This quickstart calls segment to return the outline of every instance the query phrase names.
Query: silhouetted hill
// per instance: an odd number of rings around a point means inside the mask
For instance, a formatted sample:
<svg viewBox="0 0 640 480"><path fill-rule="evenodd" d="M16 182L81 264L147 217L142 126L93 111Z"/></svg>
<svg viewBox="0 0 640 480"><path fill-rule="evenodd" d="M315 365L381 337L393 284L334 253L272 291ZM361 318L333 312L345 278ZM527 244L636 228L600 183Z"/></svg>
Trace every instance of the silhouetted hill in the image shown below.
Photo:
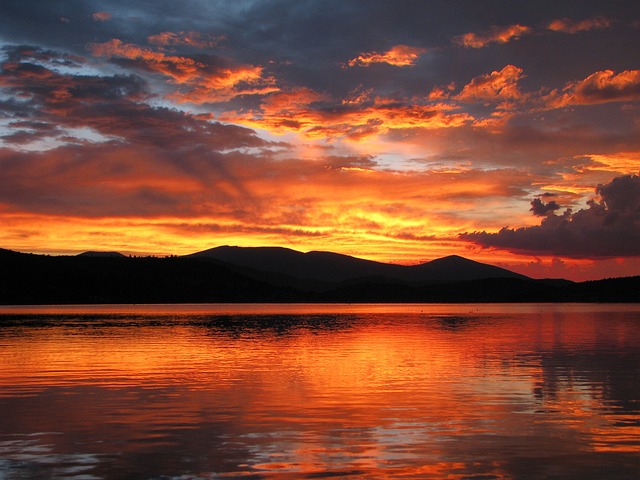
<svg viewBox="0 0 640 480"><path fill-rule="evenodd" d="M146 258L73 256L49 256L0 251L0 304L57 304L80 303L154 303L292 301L300 301L299 292L271 285L237 273L225 266L216 263L182 258Z"/></svg>
<svg viewBox="0 0 640 480"><path fill-rule="evenodd" d="M414 266L405 267L406 271L405 278L413 281L433 283L458 282L494 278L506 278L529 279L526 276L498 267L470 260L456 255L452 255Z"/></svg>
<svg viewBox="0 0 640 480"><path fill-rule="evenodd" d="M304 253L281 247L244 247L222 246L189 255L188 257L205 258L212 258L229 264L261 271L281 274L302 279L311 279L326 282L339 282L355 278L376 275L382 275L394 277L393 272L399 272L402 267L395 265L385 264L329 252L312 252Z"/></svg>
<svg viewBox="0 0 640 480"><path fill-rule="evenodd" d="M57 256L26 254L0 249L0 304L131 303L299 302L625 302L640 302L640 276L576 283L560 279L534 280L503 269L453 256L411 267L381 264L327 252L313 252L305 254L286 249L236 249L228 247L214 250L225 255L226 262L204 253L185 257L151 258L97 255ZM230 260L247 263L249 257L256 263L255 268L230 264ZM298 273L296 268L301 269L303 279L283 272ZM349 271L340 273L340 267Z"/></svg>
<svg viewBox="0 0 640 480"><path fill-rule="evenodd" d="M621 302L626 303L631 302L635 303L640 302L640 276L612 278L594 281L589 281L571 284L561 290L565 298L570 299L567 301L580 302Z"/></svg>
<svg viewBox="0 0 640 480"><path fill-rule="evenodd" d="M78 254L79 257L123 257L126 256L118 252L104 251L89 251Z"/></svg>
<svg viewBox="0 0 640 480"><path fill-rule="evenodd" d="M266 272L276 273L306 280L312 279L323 282L343 282L360 278L383 277L395 281L425 283L435 283L454 282L490 278L517 278L526 279L527 277L501 268L469 260L459 256L450 256L413 266L406 266L381 263L329 252L314 251L306 253L279 247L237 247L223 246L190 255L188 257L211 258L233 265Z"/></svg>

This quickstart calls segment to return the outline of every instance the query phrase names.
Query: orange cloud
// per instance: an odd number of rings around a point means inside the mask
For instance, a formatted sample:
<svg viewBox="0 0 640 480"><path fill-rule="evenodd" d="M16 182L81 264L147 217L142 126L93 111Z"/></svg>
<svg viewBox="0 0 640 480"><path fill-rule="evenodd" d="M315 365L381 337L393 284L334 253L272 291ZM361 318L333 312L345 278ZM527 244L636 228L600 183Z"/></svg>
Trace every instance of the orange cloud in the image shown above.
<svg viewBox="0 0 640 480"><path fill-rule="evenodd" d="M359 66L367 67L372 64L377 63L385 63L393 66L402 67L414 65L418 58L428 50L421 48L403 45L396 45L388 51L384 53L375 53L377 52L364 53L353 59L348 62L348 66L352 67Z"/></svg>
<svg viewBox="0 0 640 480"><path fill-rule="evenodd" d="M106 21L111 20L112 16L110 13L106 12L97 12L92 14L92 17L94 21Z"/></svg>
<svg viewBox="0 0 640 480"><path fill-rule="evenodd" d="M284 129L297 131L304 128L313 122L311 104L325 100L325 97L310 89L306 88L301 88L287 92L281 92L268 96L263 102L261 106L261 113L258 118L261 118L268 125L276 130Z"/></svg>
<svg viewBox="0 0 640 480"><path fill-rule="evenodd" d="M192 46L198 48L212 48L218 46L219 41L225 37L217 37L200 33L195 31L182 31L180 32L164 32L148 37L149 43L161 46L170 46L177 45Z"/></svg>
<svg viewBox="0 0 640 480"><path fill-rule="evenodd" d="M241 244L287 244L300 249L324 249L329 242L343 253L378 255L414 251L418 259L434 253L434 245L452 238L462 228L477 228L473 216L485 199L520 195L512 186L523 180L516 171L462 171L458 173L415 172L389 172L378 168L375 158L315 155L307 159L297 157L272 159L269 145L252 138L250 129L206 123L164 108L135 113L127 109L116 116L95 120L95 125L104 124L103 131L120 135L119 142L61 147L43 152L23 152L18 156L8 149L0 150L0 182L8 187L0 191L0 207L11 220L0 234L3 244L29 251L43 245L58 251L69 248L69 237L80 251L109 245L118 250L159 253L188 253L211 246L212 233L218 243ZM305 91L278 106L295 108L297 101L305 101ZM248 156L234 150L254 145L257 153ZM38 220L43 215L49 218L48 223Z"/></svg>
<svg viewBox="0 0 640 480"><path fill-rule="evenodd" d="M177 56L169 56L160 52L156 52L130 44L126 44L117 39L113 39L107 42L99 44L93 44L89 47L93 55L107 57L117 57L135 60L143 61L145 66L151 70L162 73L172 78L175 83L186 83L197 76L199 69L205 68L203 64L199 64L194 60L190 58Z"/></svg>
<svg viewBox="0 0 640 480"><path fill-rule="evenodd" d="M595 164L589 168L592 170L607 172L612 172L622 174L630 172L640 172L640 151L632 151L628 152L619 152L611 154L589 154L588 156Z"/></svg>
<svg viewBox="0 0 640 480"><path fill-rule="evenodd" d="M523 78L523 70L513 65L507 65L500 71L494 71L488 74L476 77L468 84L464 86L457 99L464 102L489 102L497 100L503 101L508 100L517 100L522 98L523 96L518 87L519 80Z"/></svg>
<svg viewBox="0 0 640 480"><path fill-rule="evenodd" d="M336 102L309 89L301 89L291 92L282 92L266 97L259 110L247 112L228 112L220 116L221 120L238 122L251 127L266 129L276 133L287 131L303 132L305 136L312 138L330 138L341 137L353 140L357 140L374 135L381 135L395 129L406 129L415 128L432 129L456 127L470 123L474 118L466 113L457 111L455 107L443 104L432 104L422 99L416 98L400 100L393 100L377 97L370 100L363 97L363 101Z"/></svg>
<svg viewBox="0 0 640 480"><path fill-rule="evenodd" d="M121 58L136 62L137 67L162 74L170 78L173 83L186 86L186 90L175 92L167 97L180 102L202 103L227 100L239 95L247 94L266 93L278 90L274 85L274 80L262 76L263 70L261 66L239 65L234 65L223 59L216 59L218 64L206 63L187 57L170 55L134 45L124 43L116 38L100 44L93 44L89 47L93 55L97 56Z"/></svg>
<svg viewBox="0 0 640 480"><path fill-rule="evenodd" d="M503 27L494 26L489 32L475 33L470 32L455 38L454 42L462 46L469 48L481 48L486 46L491 43L507 43L512 40L518 39L523 36L533 33L533 28L517 24Z"/></svg>
<svg viewBox="0 0 640 480"><path fill-rule="evenodd" d="M586 105L626 101L635 101L640 100L640 70L626 70L617 74L611 70L605 70L594 73L585 79L575 83L569 84L560 92L555 90L543 99L549 108L560 108L571 105Z"/></svg>
<svg viewBox="0 0 640 480"><path fill-rule="evenodd" d="M451 94L455 89L455 83L453 82L446 86L438 86L433 88L429 95L429 100L434 101L441 101L450 98Z"/></svg>
<svg viewBox="0 0 640 480"><path fill-rule="evenodd" d="M593 17L595 18L580 20L573 20L566 18L553 20L548 26L548 29L553 31L573 34L575 33L597 29L602 29L609 28L613 24L611 20L604 17Z"/></svg>

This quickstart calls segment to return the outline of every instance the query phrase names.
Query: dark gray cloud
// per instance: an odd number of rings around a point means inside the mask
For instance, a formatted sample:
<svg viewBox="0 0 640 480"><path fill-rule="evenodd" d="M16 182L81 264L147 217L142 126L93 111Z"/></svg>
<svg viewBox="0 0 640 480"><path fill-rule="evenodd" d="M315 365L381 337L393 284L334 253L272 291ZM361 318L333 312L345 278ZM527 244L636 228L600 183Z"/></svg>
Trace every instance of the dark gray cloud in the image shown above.
<svg viewBox="0 0 640 480"><path fill-rule="evenodd" d="M39 140L55 136L59 136L65 134L64 130L60 129L55 125L49 123L36 121L15 121L9 124L13 132L0 136L5 143L18 145L27 144Z"/></svg>
<svg viewBox="0 0 640 480"><path fill-rule="evenodd" d="M19 99L2 103L6 124L2 139L8 147L27 147L35 142L42 142L42 147L32 151L0 149L0 182L3 186L0 202L34 212L93 216L110 215L152 215L170 211L179 214L193 213L216 204L251 203L253 199L236 172L240 165L264 163L274 149L282 149L286 144L265 141L249 128L223 124L175 109L150 105L147 101L151 99L147 82L137 75L108 75L63 73L53 66L66 62L68 54L34 47L19 46L5 49L5 60L0 67L0 82L4 90ZM83 129L84 135L73 134L73 129ZM253 148L251 156L241 151Z"/></svg>
<svg viewBox="0 0 640 480"><path fill-rule="evenodd" d="M518 166L527 168L539 174L555 173L577 169L585 171L593 162L584 155L603 154L620 151L637 151L640 147L640 125L634 120L636 112L618 112L614 116L602 110L599 117L575 115L576 125L567 121L567 116L559 112L551 112L537 118L525 114L506 122L492 131L469 126L440 131L437 136L426 134L418 129L399 129L390 131L386 136L392 141L412 142L428 150L436 148L440 153L442 159L484 165ZM548 159L554 159L554 163L549 163Z"/></svg>
<svg viewBox="0 0 640 480"><path fill-rule="evenodd" d="M205 1L116 1L53 0L40 3L37 8L16 0L5 0L0 7L0 16L5 19L2 36L6 41L31 43L82 54L88 44L106 42L113 39L140 45L148 44L149 38L165 32L195 31L203 35L223 39L214 52L233 57L237 62L266 66L285 83L301 85L342 96L362 82L369 82L377 91L384 92L401 79L406 95L426 94L436 84L453 81L463 84L481 74L513 64L525 69L527 81L538 87L542 76L555 87L561 87L566 78L579 79L605 66L616 71L638 67L630 64L628 48L637 38L637 29L631 28L616 32L586 51L582 43L568 35L548 31L547 27L554 19L571 17L577 20L599 16L627 22L640 16L632 2L582 2L578 5L542 0L531 6L506 0L493 0L488 9L485 3L472 0L455 0L443 2L367 0L348 1L334 0ZM360 69L343 70L339 66L365 52L385 52L398 44L428 49L429 53L414 68L399 70L377 66L375 78ZM451 43L458 36L518 24L525 25L540 35L476 52L469 52ZM111 15L110 21L95 22L94 15L99 12ZM189 51L188 45L172 45L173 51ZM566 62L566 58L580 58L580 62Z"/></svg>
<svg viewBox="0 0 640 480"><path fill-rule="evenodd" d="M253 130L239 126L207 121L181 111L165 107L153 107L146 102L152 98L146 81L135 75L84 75L59 72L48 65L68 59L67 54L51 51L44 51L34 47L5 47L7 58L0 66L0 81L5 90L17 98L22 98L21 102L5 102L7 107L5 115L20 118L8 125L24 136L31 131L34 135L46 133L45 125L56 125L58 129L49 129L48 132L59 131L60 127L82 128L88 127L105 136L118 137L120 142L143 145L148 143L171 150L187 146L205 145L213 151L219 151L249 147L267 147L273 144L258 137Z"/></svg>
<svg viewBox="0 0 640 480"><path fill-rule="evenodd" d="M5 59L0 66L0 85L15 97L24 99L27 104L36 105L40 107L47 106L51 108L65 109L74 104L103 103L117 102L124 99L133 100L141 100L146 94L146 83L142 78L132 75L112 75L108 76L60 73L58 67L74 67L84 63L83 59L60 52L41 49L35 46L4 46Z"/></svg>
<svg viewBox="0 0 640 480"><path fill-rule="evenodd" d="M530 211L537 216L544 216L561 208L554 200L550 201L546 204L539 199L540 198L535 198L531 203L531 207Z"/></svg>
<svg viewBox="0 0 640 480"><path fill-rule="evenodd" d="M543 219L540 225L513 229L505 227L496 233L478 232L460 234L460 238L485 247L494 247L520 253L539 255L553 255L577 258L606 258L640 256L640 175L624 175L615 178L609 183L596 187L596 194L600 196L600 201L592 200L588 202L588 208L573 212L568 209L561 215L550 213Z"/></svg>

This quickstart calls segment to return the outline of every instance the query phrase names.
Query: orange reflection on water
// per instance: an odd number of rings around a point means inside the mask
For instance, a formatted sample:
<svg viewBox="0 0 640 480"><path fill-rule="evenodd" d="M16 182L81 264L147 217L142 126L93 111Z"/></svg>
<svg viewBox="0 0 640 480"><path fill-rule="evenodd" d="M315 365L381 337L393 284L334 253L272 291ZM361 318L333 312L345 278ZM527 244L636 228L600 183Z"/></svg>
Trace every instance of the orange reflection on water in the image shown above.
<svg viewBox="0 0 640 480"><path fill-rule="evenodd" d="M490 312L473 313L439 306L440 310L415 313L316 313L303 315L253 314L141 315L42 315L1 330L0 407L13 409L15 416L2 420L4 433L60 432L46 441L62 450L85 444L104 453L120 453L122 462L133 462L137 455L154 452L162 457L149 475L178 475L186 457L202 472L255 474L296 479L308 475L339 475L354 478L408 477L413 478L459 478L477 475L514 478L524 471L542 478L551 471L565 478L588 471L606 460L622 465L639 465L640 451L637 369L640 346L638 317L629 312L589 312L580 308L523 307L524 314L485 305Z"/></svg>

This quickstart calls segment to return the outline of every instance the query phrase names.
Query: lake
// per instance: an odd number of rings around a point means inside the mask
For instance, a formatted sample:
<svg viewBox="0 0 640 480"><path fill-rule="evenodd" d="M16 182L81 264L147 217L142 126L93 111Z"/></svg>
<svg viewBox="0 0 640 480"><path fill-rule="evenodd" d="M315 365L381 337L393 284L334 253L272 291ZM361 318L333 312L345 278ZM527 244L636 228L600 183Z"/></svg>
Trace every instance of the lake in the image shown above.
<svg viewBox="0 0 640 480"><path fill-rule="evenodd" d="M330 478L473 479L637 479L640 473L640 305L543 304L463 305L133 305L41 307L0 307L0 479L272 479Z"/></svg>

